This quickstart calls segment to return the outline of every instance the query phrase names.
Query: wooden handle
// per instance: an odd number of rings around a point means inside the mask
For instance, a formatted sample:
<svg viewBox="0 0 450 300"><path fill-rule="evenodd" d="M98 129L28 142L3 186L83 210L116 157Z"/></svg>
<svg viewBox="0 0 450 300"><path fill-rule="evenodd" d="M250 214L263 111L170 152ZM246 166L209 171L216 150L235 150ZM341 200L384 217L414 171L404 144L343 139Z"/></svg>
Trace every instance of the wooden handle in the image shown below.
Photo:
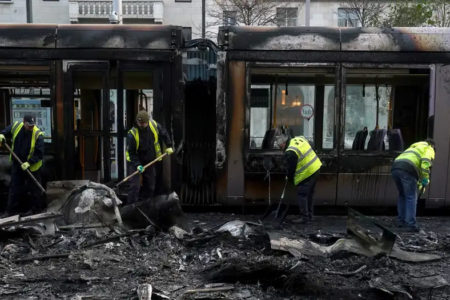
<svg viewBox="0 0 450 300"><path fill-rule="evenodd" d="M152 161L147 164L143 166L144 171L149 167L151 166L163 158L168 155L168 153L164 153ZM136 171L131 174L123 179L123 180L116 184L116 188L117 187L127 181L131 178L140 173L139 171Z"/></svg>
<svg viewBox="0 0 450 300"><path fill-rule="evenodd" d="M33 175L30 171L31 170L27 169L25 170L32 179L34 182L43 193L46 193L45 189L42 186ZM20 159L14 152L9 145L5 142L4 144L5 146L15 159L22 165L23 163Z"/></svg>

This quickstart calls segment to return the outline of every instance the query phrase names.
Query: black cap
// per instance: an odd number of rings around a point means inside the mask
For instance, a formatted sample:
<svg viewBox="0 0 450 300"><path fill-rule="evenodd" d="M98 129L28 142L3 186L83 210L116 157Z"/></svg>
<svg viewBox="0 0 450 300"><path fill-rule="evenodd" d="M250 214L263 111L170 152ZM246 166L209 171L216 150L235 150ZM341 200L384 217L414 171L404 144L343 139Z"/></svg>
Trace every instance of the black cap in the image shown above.
<svg viewBox="0 0 450 300"><path fill-rule="evenodd" d="M24 118L24 122L27 122L29 126L30 125L35 125L35 117L31 115L25 115Z"/></svg>

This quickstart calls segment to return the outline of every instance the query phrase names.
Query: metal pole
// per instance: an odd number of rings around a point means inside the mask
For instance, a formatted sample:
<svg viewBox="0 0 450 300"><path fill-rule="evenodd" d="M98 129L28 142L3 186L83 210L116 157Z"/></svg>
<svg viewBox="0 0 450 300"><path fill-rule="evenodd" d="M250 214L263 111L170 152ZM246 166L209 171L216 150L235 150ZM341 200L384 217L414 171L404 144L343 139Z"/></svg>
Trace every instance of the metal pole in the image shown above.
<svg viewBox="0 0 450 300"><path fill-rule="evenodd" d="M27 23L31 23L33 22L32 11L32 1L30 0L26 0L26 18Z"/></svg>
<svg viewBox="0 0 450 300"><path fill-rule="evenodd" d="M205 38L205 15L206 7L205 9L206 3L205 5L205 0L202 0L202 38Z"/></svg>
<svg viewBox="0 0 450 300"><path fill-rule="evenodd" d="M305 0L305 26L310 26L310 0Z"/></svg>
<svg viewBox="0 0 450 300"><path fill-rule="evenodd" d="M122 0L113 0L113 13L110 18L110 22L114 24L123 24L122 11ZM113 14L115 13L116 15Z"/></svg>

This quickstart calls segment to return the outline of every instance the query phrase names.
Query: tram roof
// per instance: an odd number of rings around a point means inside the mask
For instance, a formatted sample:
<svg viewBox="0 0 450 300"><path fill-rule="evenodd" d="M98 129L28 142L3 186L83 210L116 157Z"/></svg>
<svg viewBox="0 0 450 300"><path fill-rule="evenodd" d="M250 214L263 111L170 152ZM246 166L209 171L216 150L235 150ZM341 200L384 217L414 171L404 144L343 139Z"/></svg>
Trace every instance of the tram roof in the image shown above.
<svg viewBox="0 0 450 300"><path fill-rule="evenodd" d="M65 25L35 24L0 24L0 48L28 48L51 49L134 49L161 50L170 50L179 48L183 45L182 32L182 28L178 26L154 25L124 25L102 24L69 24Z"/></svg>
<svg viewBox="0 0 450 300"><path fill-rule="evenodd" d="M292 51L368 51L391 52L450 52L450 28L426 27L371 28L349 28L315 27L262 27L240 26L225 26L219 28L218 43L223 50L233 50L248 51L252 50L275 51L283 50Z"/></svg>

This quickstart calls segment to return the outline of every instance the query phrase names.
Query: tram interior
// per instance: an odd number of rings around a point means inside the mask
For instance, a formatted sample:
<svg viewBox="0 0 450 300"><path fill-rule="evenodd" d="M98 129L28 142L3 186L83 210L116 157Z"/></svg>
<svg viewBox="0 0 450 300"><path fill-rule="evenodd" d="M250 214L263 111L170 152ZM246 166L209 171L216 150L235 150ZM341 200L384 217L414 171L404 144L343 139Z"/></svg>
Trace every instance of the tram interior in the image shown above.
<svg viewBox="0 0 450 300"><path fill-rule="evenodd" d="M125 154L118 150L117 136L118 130L118 115L117 107L118 95L116 86L112 84L116 78L109 78L110 87L105 85L105 74L100 72L81 72L74 75L74 115L75 149L78 160L75 165L76 177L82 179L87 179L99 182L103 179L102 175L104 167L102 139L110 139L110 163L111 179L117 179L119 170L118 165L118 155L123 155L125 160ZM123 72L123 114L122 118L125 131L131 128L134 124L135 115L138 110L145 110L152 114L153 108L153 97L152 76L151 72ZM108 119L102 122L104 105L102 105L104 96L109 99L109 112ZM124 145L126 145L126 133L124 133Z"/></svg>
<svg viewBox="0 0 450 300"><path fill-rule="evenodd" d="M426 138L429 112L429 91L430 77L428 69L405 68L353 68L344 68L342 97L344 134L343 139L343 149L361 151L400 151L417 140ZM253 67L251 71L251 78L249 108L249 133L248 148L252 150L278 148L273 144L268 146L263 143L265 135L272 128L278 128L292 136L303 135L318 149L324 151L336 148L336 121L339 116L339 104L334 100L339 98L336 92L337 80L335 68L320 68L316 67L302 68Z"/></svg>

